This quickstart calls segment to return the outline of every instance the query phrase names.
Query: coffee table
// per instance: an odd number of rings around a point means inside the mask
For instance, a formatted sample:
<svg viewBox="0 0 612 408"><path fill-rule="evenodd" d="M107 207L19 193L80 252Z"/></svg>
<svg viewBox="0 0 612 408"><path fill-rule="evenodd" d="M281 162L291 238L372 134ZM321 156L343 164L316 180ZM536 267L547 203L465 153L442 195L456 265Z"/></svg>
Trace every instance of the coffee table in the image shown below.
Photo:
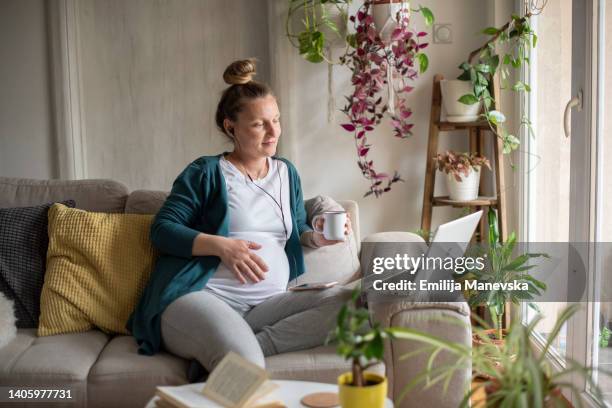
<svg viewBox="0 0 612 408"><path fill-rule="evenodd" d="M303 396L316 392L338 392L338 386L335 384L329 384L314 382L286 380L271 380L280 387L267 396L266 400L281 400L288 408L304 408L305 406L299 402ZM155 408L155 401L160 397L154 396L147 404L145 408ZM385 408L393 408L393 402L387 397L385 403ZM222 407L211 401L210 407ZM198 383L202 388L205 383Z"/></svg>

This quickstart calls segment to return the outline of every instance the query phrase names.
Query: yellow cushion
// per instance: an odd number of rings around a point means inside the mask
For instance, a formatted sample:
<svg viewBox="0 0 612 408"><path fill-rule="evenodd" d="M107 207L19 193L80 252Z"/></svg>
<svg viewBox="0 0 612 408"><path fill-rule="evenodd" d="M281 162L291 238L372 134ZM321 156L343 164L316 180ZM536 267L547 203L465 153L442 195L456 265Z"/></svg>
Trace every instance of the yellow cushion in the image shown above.
<svg viewBox="0 0 612 408"><path fill-rule="evenodd" d="M93 213L56 204L48 212L49 221L48 225L49 241L46 272L41 296L38 335L42 336L85 331L96 327L108 333L129 334L124 327L148 280L157 254L148 238L153 215Z"/></svg>

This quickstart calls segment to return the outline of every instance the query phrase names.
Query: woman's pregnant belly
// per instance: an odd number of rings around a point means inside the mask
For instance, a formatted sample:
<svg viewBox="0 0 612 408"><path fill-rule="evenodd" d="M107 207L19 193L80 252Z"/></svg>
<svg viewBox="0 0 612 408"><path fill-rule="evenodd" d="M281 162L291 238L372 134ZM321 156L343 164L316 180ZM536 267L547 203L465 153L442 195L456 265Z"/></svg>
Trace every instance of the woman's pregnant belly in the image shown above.
<svg viewBox="0 0 612 408"><path fill-rule="evenodd" d="M284 248L284 244L275 239L270 237L268 232L264 236L257 233L232 233L230 238L252 241L261 245L260 249L250 250L262 259L268 267L268 271L264 273L265 279L255 282L246 277L247 283L243 284L238 280L233 272L224 264L220 263L214 274L208 281L206 288L224 297L230 298L240 303L253 306L276 294L285 292L289 277L289 263Z"/></svg>

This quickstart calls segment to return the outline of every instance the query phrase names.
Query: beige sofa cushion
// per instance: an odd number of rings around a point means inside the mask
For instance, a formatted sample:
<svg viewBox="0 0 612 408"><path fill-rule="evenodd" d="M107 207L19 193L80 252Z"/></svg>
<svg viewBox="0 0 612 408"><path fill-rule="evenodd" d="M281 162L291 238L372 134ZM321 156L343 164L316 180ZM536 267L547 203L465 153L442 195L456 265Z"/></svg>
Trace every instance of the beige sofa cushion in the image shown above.
<svg viewBox="0 0 612 408"><path fill-rule="evenodd" d="M38 205L50 202L57 202L69 199L74 199L76 203L76 208L83 209L89 211L117 213L123 212L128 195L128 190L126 186L113 180L40 180L13 178L0 177L0 208L30 206Z"/></svg>
<svg viewBox="0 0 612 408"><path fill-rule="evenodd" d="M331 345L327 345L305 350L285 353L265 358L267 372L268 371L272 379L311 381L336 384L339 375L351 369L350 363L337 354L335 346ZM382 374L386 373L384 363L380 363L367 370Z"/></svg>
<svg viewBox="0 0 612 408"><path fill-rule="evenodd" d="M36 329L19 329L16 338L4 348L0 349L0 384L5 385L64 388L68 387L72 389L73 402L53 406L80 407L85 407L87 400L87 377L89 372L108 340L108 336L97 330L93 330L85 332L45 337L36 337Z"/></svg>
<svg viewBox="0 0 612 408"><path fill-rule="evenodd" d="M110 340L91 369L88 381L88 408L95 407L143 407L154 394L156 385L177 385L187 383L186 373L188 366L188 361L163 352L150 356L137 354L137 344L132 336L116 336Z"/></svg>

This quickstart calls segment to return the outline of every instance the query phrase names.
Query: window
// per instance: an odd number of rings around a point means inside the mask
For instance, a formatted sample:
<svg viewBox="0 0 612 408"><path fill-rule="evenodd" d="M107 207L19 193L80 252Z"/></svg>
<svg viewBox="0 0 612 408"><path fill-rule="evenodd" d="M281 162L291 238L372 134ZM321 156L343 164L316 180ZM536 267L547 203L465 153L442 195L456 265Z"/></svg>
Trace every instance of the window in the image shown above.
<svg viewBox="0 0 612 408"><path fill-rule="evenodd" d="M570 358L583 364L612 371L612 255L612 124L612 103L608 101L612 93L612 46L612 0L550 0L544 12L536 18L535 27L539 35L538 45L532 56L532 65L524 72L532 86L532 92L523 102L527 105L535 136L523 135L523 142L526 152L522 165L523 171L523 238L530 242L591 242L582 260L586 268L586 295L587 299L578 315L571 319L559 337L550 356L562 365ZM537 304L545 317L539 326L536 341L546 338L559 310L566 305L562 302ZM565 104L582 93L583 109L572 109L571 114L571 137L565 137L563 128ZM612 405L612 379L594 374L594 378ZM589 390L585 382L576 377L572 380L584 393L569 396L575 404L579 399L589 402ZM528 319L534 315L534 311L524 308L524 316ZM571 268L567 266L568 278Z"/></svg>

